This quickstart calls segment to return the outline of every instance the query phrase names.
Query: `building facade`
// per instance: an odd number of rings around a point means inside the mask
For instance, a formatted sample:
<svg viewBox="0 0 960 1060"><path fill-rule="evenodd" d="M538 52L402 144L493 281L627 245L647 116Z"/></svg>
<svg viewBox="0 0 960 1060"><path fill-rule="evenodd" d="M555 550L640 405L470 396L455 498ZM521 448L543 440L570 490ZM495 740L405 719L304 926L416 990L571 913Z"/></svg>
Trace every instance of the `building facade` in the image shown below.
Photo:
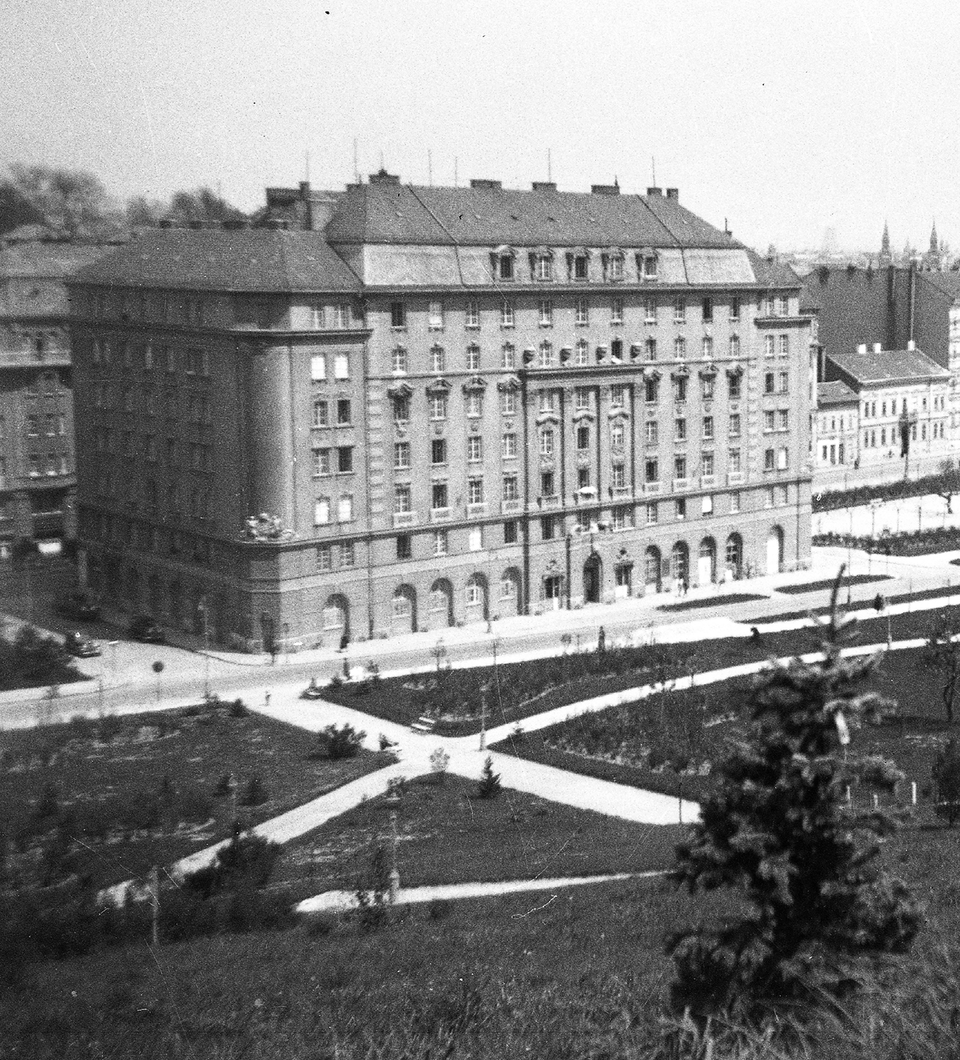
<svg viewBox="0 0 960 1060"><path fill-rule="evenodd" d="M845 382L837 381L819 383L817 390L817 408L815 424L814 471L838 468L859 468L859 416L860 402L858 396Z"/></svg>
<svg viewBox="0 0 960 1060"><path fill-rule="evenodd" d="M414 188L383 172L338 194L326 193L318 223L312 210L256 230L153 232L80 274L75 285L74 348L80 423L80 536L88 582L127 606L236 647L311 646L588 604L804 566L809 562L810 318L799 311L800 282L791 269L766 261L680 206L675 189L622 196L616 184L573 195L542 183L523 193L478 180L468 188ZM272 189L273 204L312 199L303 187L299 195Z"/></svg>
<svg viewBox="0 0 960 1060"><path fill-rule="evenodd" d="M0 560L10 557L15 541L35 542L43 551L56 551L75 532L72 380L68 326L69 316L65 278L103 254L104 247L56 240L10 238L0 242Z"/></svg>

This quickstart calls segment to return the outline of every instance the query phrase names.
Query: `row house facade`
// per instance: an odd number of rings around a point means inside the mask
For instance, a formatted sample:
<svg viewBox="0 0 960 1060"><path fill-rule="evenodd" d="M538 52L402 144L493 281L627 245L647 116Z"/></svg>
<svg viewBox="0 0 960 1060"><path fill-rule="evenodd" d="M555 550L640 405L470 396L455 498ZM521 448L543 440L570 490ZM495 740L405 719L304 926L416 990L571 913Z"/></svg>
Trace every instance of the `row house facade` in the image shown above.
<svg viewBox="0 0 960 1060"><path fill-rule="evenodd" d="M82 274L76 288L77 394L84 425L80 473L81 537L88 581L134 608L237 647L316 645L587 605L805 566L809 562L809 316L799 313L800 282L790 270L758 257L680 206L674 189L627 197L615 184L572 195L545 183L520 193L483 180L467 188L413 188L382 172L332 198L321 224L239 230L155 232Z"/></svg>

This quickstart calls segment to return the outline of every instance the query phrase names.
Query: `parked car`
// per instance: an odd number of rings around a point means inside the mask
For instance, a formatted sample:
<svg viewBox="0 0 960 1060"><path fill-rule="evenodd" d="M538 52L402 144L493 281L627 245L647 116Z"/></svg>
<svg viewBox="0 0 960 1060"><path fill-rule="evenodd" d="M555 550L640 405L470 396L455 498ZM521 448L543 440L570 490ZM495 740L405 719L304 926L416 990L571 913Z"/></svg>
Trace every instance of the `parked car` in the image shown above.
<svg viewBox="0 0 960 1060"><path fill-rule="evenodd" d="M147 643L165 643L165 633L153 618L147 615L138 615L132 621L129 628L130 636L139 641Z"/></svg>
<svg viewBox="0 0 960 1060"><path fill-rule="evenodd" d="M96 657L102 654L100 649L96 642L77 631L71 631L65 635L64 647L68 654L81 658Z"/></svg>
<svg viewBox="0 0 960 1060"><path fill-rule="evenodd" d="M98 619L100 612L100 607L90 596L80 591L74 591L59 599L56 606L57 613L63 617L75 620L88 621Z"/></svg>

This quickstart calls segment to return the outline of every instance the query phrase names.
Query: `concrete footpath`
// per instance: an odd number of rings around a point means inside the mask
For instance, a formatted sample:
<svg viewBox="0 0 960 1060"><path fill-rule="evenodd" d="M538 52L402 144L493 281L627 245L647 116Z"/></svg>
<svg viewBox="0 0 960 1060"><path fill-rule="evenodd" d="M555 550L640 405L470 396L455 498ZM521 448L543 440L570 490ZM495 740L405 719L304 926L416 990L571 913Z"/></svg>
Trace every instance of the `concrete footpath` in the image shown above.
<svg viewBox="0 0 960 1060"><path fill-rule="evenodd" d="M400 888L393 904L408 904L459 899L492 897L512 893L541 891L635 879L662 877L667 874L665 869L640 873L626 873L581 877L572 877L484 882ZM325 892L300 902L295 908L295 912L305 914L324 912L345 912L358 906L357 893L339 890ZM548 902L537 905L531 912L542 908L554 901L555 895Z"/></svg>

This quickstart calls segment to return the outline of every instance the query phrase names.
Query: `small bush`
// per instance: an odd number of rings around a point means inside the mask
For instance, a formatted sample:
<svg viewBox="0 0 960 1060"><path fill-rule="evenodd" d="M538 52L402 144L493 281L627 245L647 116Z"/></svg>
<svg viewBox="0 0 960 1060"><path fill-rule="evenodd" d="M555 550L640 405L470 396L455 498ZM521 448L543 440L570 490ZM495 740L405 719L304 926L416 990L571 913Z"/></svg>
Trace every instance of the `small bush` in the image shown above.
<svg viewBox="0 0 960 1060"><path fill-rule="evenodd" d="M329 725L318 733L318 744L321 755L332 760L341 760L358 756L362 747L362 743L366 736L365 731L357 731L348 722L341 726Z"/></svg>
<svg viewBox="0 0 960 1060"><path fill-rule="evenodd" d="M431 770L437 784L442 785L445 783L450 760L449 754L441 747L437 747L431 754L429 759Z"/></svg>
<svg viewBox="0 0 960 1060"><path fill-rule="evenodd" d="M243 806L258 806L268 801L269 796L266 788L262 780L258 775L254 775L247 784L244 790L240 801Z"/></svg>
<svg viewBox="0 0 960 1060"><path fill-rule="evenodd" d="M232 718L240 718L247 717L250 713L243 700L238 698L229 703L229 716Z"/></svg>
<svg viewBox="0 0 960 1060"><path fill-rule="evenodd" d="M220 776L214 788L213 794L215 798L222 798L230 796L233 789L233 779L232 774L227 773Z"/></svg>
<svg viewBox="0 0 960 1060"><path fill-rule="evenodd" d="M483 799L492 799L499 795L502 789L500 774L494 772L492 756L487 755L477 787L477 797Z"/></svg>
<svg viewBox="0 0 960 1060"><path fill-rule="evenodd" d="M436 921L447 919L450 915L452 911L452 901L435 898L428 903L428 916L431 920Z"/></svg>

